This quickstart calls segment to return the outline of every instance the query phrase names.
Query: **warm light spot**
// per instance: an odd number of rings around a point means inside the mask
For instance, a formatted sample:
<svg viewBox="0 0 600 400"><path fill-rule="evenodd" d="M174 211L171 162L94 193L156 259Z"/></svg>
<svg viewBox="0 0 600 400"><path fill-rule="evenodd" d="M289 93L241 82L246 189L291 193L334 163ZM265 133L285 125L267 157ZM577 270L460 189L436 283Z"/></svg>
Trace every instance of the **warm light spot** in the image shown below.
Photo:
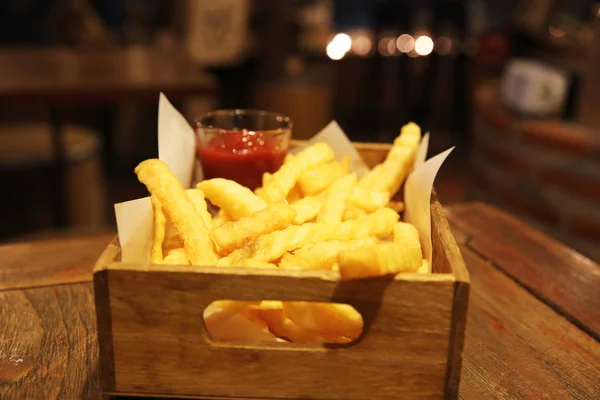
<svg viewBox="0 0 600 400"><path fill-rule="evenodd" d="M415 40L414 39L411 35L407 34L403 34L398 37L398 38L396 42L397 47L399 51L403 53L407 53L411 52L414 48L415 44Z"/></svg>
<svg viewBox="0 0 600 400"><path fill-rule="evenodd" d="M395 49L395 44L394 39L390 38L384 38L379 41L378 48L379 53L384 56L390 56L394 53Z"/></svg>
<svg viewBox="0 0 600 400"><path fill-rule="evenodd" d="M449 55L452 50L452 40L448 37L442 36L438 38L437 38L435 42L435 50L438 54L443 55Z"/></svg>
<svg viewBox="0 0 600 400"><path fill-rule="evenodd" d="M372 48L372 42L370 38L366 35L356 35L352 41L352 51L356 54L360 56L366 56L371 52Z"/></svg>
<svg viewBox="0 0 600 400"><path fill-rule="evenodd" d="M433 40L428 36L421 36L416 39L415 44L415 50L418 54L422 56L426 56L430 54L432 52L434 45Z"/></svg>
<svg viewBox="0 0 600 400"><path fill-rule="evenodd" d="M327 45L326 52L327 54L330 59L334 60L338 60L342 59L345 55L347 50L346 50L344 46L338 42L337 43L334 39Z"/></svg>
<svg viewBox="0 0 600 400"><path fill-rule="evenodd" d="M352 43L350 36L344 33L339 33L333 38L332 42L334 42L338 43L338 46L346 52L350 50Z"/></svg>

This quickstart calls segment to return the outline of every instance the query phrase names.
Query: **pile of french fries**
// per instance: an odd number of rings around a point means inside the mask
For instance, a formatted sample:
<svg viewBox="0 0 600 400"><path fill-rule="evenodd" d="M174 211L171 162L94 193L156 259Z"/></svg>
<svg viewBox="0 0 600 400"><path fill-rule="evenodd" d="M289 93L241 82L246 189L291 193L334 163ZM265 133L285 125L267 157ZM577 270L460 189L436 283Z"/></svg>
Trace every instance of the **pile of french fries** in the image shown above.
<svg viewBox="0 0 600 400"><path fill-rule="evenodd" d="M201 181L196 188L185 190L165 163L156 159L145 160L134 171L150 193L154 216L154 233L150 260L152 264L211 265L226 267L275 268L302 270L315 269L338 271L342 280L356 279L408 272L423 272L428 270L427 262L423 258L418 233L414 226L399 220L404 204L392 200L412 169L421 137L421 130L415 123L409 123L402 128L385 160L359 179L355 173L349 171L349 158L335 161L332 149L326 143L316 143L293 155L288 155L279 171L263 174L263 186L253 191L233 181L219 178ZM351 342L362 333L362 317L353 307L343 304L274 301L246 302L224 300L215 303L211 314L212 326L221 326L225 330L232 318L242 319L257 332L248 336L269 339L276 338L299 342ZM213 217L209 212L207 200L220 211ZM210 332L211 323L205 313L205 321Z"/></svg>

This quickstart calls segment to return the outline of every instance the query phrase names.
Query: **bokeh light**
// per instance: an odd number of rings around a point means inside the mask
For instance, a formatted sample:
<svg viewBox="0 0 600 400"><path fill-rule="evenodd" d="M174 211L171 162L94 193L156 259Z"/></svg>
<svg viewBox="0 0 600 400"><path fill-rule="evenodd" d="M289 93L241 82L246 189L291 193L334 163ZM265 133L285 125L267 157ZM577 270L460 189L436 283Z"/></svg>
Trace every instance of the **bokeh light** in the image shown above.
<svg viewBox="0 0 600 400"><path fill-rule="evenodd" d="M390 56L394 54L396 48L395 44L395 40L392 38L384 38L379 41L378 48L379 53L384 56Z"/></svg>
<svg viewBox="0 0 600 400"><path fill-rule="evenodd" d="M345 56L346 52L345 47L340 43L334 40L333 40L327 45L326 52L328 57L333 60L339 60L343 58Z"/></svg>
<svg viewBox="0 0 600 400"><path fill-rule="evenodd" d="M351 45L352 51L356 54L360 56L366 56L371 52L373 45L372 41L367 35L361 34L356 36L355 36L353 40Z"/></svg>
<svg viewBox="0 0 600 400"><path fill-rule="evenodd" d="M414 48L415 44L415 40L414 39L411 35L407 34L403 34L398 37L398 38L396 42L397 47L399 51L403 53L407 53L411 52Z"/></svg>
<svg viewBox="0 0 600 400"><path fill-rule="evenodd" d="M339 33L333 38L332 42L336 42L341 49L344 49L344 53L345 52L349 51L352 45L352 41L349 35L348 35L344 33Z"/></svg>
<svg viewBox="0 0 600 400"><path fill-rule="evenodd" d="M424 35L419 37L415 40L415 50L418 54L422 56L426 56L430 54L433 50L434 44L432 39L428 36Z"/></svg>

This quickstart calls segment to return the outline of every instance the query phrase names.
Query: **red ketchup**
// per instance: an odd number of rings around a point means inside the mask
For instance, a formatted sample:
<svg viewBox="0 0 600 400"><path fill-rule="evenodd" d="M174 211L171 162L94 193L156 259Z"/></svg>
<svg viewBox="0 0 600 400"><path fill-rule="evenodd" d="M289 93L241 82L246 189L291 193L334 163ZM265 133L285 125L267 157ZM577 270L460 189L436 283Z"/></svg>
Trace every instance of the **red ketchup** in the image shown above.
<svg viewBox="0 0 600 400"><path fill-rule="evenodd" d="M287 146L282 146L282 137L273 136L266 133L246 131L231 131L207 139L207 143L198 143L198 153L203 167L204 179L221 178L233 180L253 190L262 186L262 176L264 172L272 173L278 170L281 166L287 153Z"/></svg>

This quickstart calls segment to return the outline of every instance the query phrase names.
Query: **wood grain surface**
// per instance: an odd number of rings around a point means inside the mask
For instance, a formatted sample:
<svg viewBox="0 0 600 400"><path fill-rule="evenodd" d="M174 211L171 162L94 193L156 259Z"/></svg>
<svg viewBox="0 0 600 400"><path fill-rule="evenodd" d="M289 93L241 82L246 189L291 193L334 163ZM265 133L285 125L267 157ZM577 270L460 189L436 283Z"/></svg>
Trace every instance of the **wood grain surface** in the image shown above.
<svg viewBox="0 0 600 400"><path fill-rule="evenodd" d="M152 267L115 263L94 272L108 283L110 309L97 308L100 320L105 313L110 313L112 332L99 331L101 344L112 338L115 393L128 393L166 395L193 395L242 397L251 394L259 398L378 399L395 399L399 397L441 397L445 390L446 368L454 295L454 277L449 274L426 276L415 274L400 275L393 279L385 278L360 281L339 282L338 273L331 271L289 271L241 268L197 267L158 265ZM240 300L331 301L353 305L361 314L365 322L363 336L353 346L337 348L327 346L278 343L259 345L211 343L202 322L202 312L213 300L224 299ZM240 370L232 376L231 365L238 365ZM353 366L348 370L341 370L339 366ZM347 373L354 371L352 379L347 379Z"/></svg>
<svg viewBox="0 0 600 400"><path fill-rule="evenodd" d="M22 290L0 291L0 398L5 399L88 399L101 398L98 362L98 350L93 300L92 286L90 282Z"/></svg>
<svg viewBox="0 0 600 400"><path fill-rule="evenodd" d="M458 205L449 209L448 218L455 227L469 237L468 246L483 258L491 260L497 268L503 271L548 304L570 319L597 339L600 339L600 266L594 262L503 212L491 206L480 203Z"/></svg>
<svg viewBox="0 0 600 400"><path fill-rule="evenodd" d="M114 237L114 234L53 240L45 240L23 243L9 244L0 247L0 290L44 286L62 283L89 282L92 278L92 268L98 257Z"/></svg>
<svg viewBox="0 0 600 400"><path fill-rule="evenodd" d="M488 257L469 247L469 242L484 241L496 225L515 221L490 207L471 204L447 209L453 229L471 276L471 288L460 393L462 399L559 399L564 398L587 399L599 398L600 356L599 342L556 311L552 295L540 298L506 273L492 253ZM100 398L95 315L91 284L79 283L22 290L0 290L0 399ZM462 218L469 220L471 214L486 220L488 229L467 234L459 226L470 226ZM96 259L98 254L86 254L90 249L73 242L73 257ZM583 259L567 248L571 262L562 264L564 269L581 268L575 265ZM505 251L523 257L529 257L528 249L507 247ZM82 243L95 240L99 249L106 245L106 238L80 238ZM20 274L28 275L24 265L9 278L18 283ZM12 252L0 247L3 258L20 248L11 246ZM52 266L52 260L41 258L39 269L43 269L44 261ZM549 240L550 254L553 245L560 245ZM573 285L581 285L581 281L573 280ZM68 269L71 263L66 263L64 268Z"/></svg>

